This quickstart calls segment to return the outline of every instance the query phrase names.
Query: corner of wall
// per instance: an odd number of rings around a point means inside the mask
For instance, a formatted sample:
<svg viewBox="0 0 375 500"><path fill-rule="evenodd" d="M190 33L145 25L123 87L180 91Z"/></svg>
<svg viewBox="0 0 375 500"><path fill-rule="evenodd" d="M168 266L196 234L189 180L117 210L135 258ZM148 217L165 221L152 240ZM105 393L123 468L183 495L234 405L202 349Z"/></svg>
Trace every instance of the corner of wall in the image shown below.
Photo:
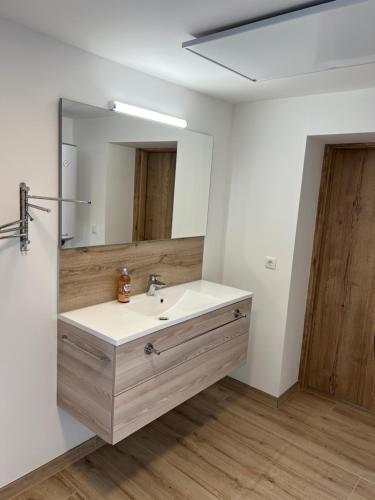
<svg viewBox="0 0 375 500"><path fill-rule="evenodd" d="M320 139L308 137L306 143L306 148L302 179L300 199L296 231L287 313L280 381L279 395L281 395L298 381L299 367L304 327L304 322L308 287L317 209L325 144Z"/></svg>

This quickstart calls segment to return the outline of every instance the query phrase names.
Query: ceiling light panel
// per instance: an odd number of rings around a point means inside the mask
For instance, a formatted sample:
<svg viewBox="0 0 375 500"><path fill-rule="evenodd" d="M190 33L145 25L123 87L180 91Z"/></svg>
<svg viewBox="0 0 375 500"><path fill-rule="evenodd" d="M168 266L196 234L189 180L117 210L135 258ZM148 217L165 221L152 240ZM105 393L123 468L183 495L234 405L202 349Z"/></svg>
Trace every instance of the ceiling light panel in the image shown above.
<svg viewBox="0 0 375 500"><path fill-rule="evenodd" d="M185 42L182 47L206 59L252 81L264 81L326 71L338 68L375 63L375 31L374 27L375 11L375 0L333 0L327 2L250 23L230 29L217 32Z"/></svg>

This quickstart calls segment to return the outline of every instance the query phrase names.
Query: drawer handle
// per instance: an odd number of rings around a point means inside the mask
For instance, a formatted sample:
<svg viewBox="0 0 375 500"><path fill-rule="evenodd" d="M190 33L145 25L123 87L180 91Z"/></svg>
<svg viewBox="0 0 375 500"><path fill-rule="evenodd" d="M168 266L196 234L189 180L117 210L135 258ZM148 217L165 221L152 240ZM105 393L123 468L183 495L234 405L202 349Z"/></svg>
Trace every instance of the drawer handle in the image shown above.
<svg viewBox="0 0 375 500"><path fill-rule="evenodd" d="M62 340L72 346L99 361L106 361L106 362L110 361L110 358L105 355L98 355L88 350L87 350L71 340L65 335L62 335L61 338Z"/></svg>
<svg viewBox="0 0 375 500"><path fill-rule="evenodd" d="M246 318L247 316L247 315L242 313L240 310L241 309L236 308L233 312L234 317L237 319Z"/></svg>
<svg viewBox="0 0 375 500"><path fill-rule="evenodd" d="M211 331L234 322L240 319L248 317L247 315L242 313L239 309L235 309L233 312L234 319L220 325L219 326L208 331L202 332L187 338L179 342L166 347L160 350L154 347L153 343L147 343L144 349L144 354L149 355L154 354L159 355L163 353L186 343L190 341L200 337L206 334Z"/></svg>

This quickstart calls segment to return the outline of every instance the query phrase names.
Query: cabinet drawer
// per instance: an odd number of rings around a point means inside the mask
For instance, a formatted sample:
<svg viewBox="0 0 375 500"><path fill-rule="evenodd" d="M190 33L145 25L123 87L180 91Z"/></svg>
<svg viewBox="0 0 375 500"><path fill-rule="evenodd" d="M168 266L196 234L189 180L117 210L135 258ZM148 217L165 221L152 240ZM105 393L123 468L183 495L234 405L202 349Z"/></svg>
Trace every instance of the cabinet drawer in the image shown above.
<svg viewBox="0 0 375 500"><path fill-rule="evenodd" d="M220 345L215 348L169 370L119 395L114 397L113 432L113 443L116 443L173 408L190 398L243 364L246 360L248 341L248 333L244 333Z"/></svg>
<svg viewBox="0 0 375 500"><path fill-rule="evenodd" d="M151 334L121 346L116 349L114 394L117 395L143 382L220 345L241 334L248 333L250 322L251 298L225 307L193 319ZM154 348L160 351L166 350L159 355L155 353L145 354L145 348L146 344L152 344Z"/></svg>
<svg viewBox="0 0 375 500"><path fill-rule="evenodd" d="M113 380L114 356L114 346L69 324L59 320L58 325L58 404L108 442L111 438L112 418Z"/></svg>
<svg viewBox="0 0 375 500"><path fill-rule="evenodd" d="M251 298L206 314L117 347L61 320L58 321L58 405L109 443L117 442L215 382L243 364L246 360L250 320ZM151 342L160 353L146 354L144 348Z"/></svg>

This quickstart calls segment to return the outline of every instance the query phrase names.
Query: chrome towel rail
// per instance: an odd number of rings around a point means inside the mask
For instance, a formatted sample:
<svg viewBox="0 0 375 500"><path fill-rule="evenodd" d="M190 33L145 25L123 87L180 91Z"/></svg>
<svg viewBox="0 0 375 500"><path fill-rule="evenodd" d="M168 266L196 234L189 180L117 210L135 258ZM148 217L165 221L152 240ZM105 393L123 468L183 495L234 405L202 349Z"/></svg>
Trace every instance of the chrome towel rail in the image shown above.
<svg viewBox="0 0 375 500"><path fill-rule="evenodd" d="M91 201L79 200L72 199L68 198L54 197L36 196L28 195L28 199L48 200L54 201L65 202L71 202L81 204L91 204Z"/></svg>
<svg viewBox="0 0 375 500"><path fill-rule="evenodd" d="M24 221L22 220L17 220L15 221L1 225L0 226L0 230L6 228L10 226L15 226L13 225L18 224Z"/></svg>
<svg viewBox="0 0 375 500"><path fill-rule="evenodd" d="M39 210L45 212L50 213L51 209L30 203L29 200L34 199L50 201L67 202L91 205L91 201L77 200L67 198L57 197L38 196L29 194L30 189L23 181L19 185L19 195L20 217L18 220L0 225L0 234L14 232L15 234L0 236L0 240L16 238L19 238L20 242L20 251L24 254L28 251L28 247L30 243L29 236L29 222L31 222L35 219L31 216L29 209Z"/></svg>
<svg viewBox="0 0 375 500"><path fill-rule="evenodd" d="M147 355L155 354L160 355L165 352L191 341L203 336L210 332L227 325L235 322L243 318L247 318L247 315L242 313L239 309L235 309L233 312L234 319L226 322L210 330L199 333L182 340L178 342L161 349L157 349L152 343L147 343L144 348L144 353Z"/></svg>

